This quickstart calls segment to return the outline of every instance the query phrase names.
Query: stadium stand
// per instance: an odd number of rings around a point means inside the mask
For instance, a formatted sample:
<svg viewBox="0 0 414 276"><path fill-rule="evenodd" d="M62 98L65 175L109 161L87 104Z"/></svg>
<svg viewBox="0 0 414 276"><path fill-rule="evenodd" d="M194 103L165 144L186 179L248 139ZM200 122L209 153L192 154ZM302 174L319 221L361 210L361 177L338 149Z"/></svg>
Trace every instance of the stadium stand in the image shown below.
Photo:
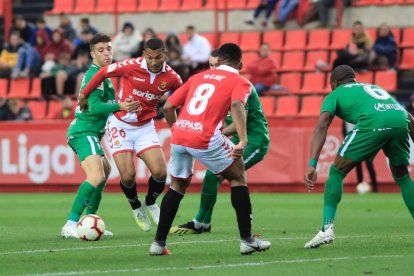
<svg viewBox="0 0 414 276"><path fill-rule="evenodd" d="M307 41L307 32L304 30L293 30L286 32L285 43L283 47L283 50L301 50L305 49Z"/></svg>
<svg viewBox="0 0 414 276"><path fill-rule="evenodd" d="M317 30L313 30L309 31L309 39L308 43L306 47L307 50L318 50L327 49L329 48L330 38L330 31L326 29L319 29Z"/></svg>
<svg viewBox="0 0 414 276"><path fill-rule="evenodd" d="M373 83L374 79L374 75L373 72L367 71L369 72L356 72L356 78L358 82L367 83Z"/></svg>
<svg viewBox="0 0 414 276"><path fill-rule="evenodd" d="M120 13L130 13L137 12L137 1L135 0L117 0L117 11ZM150 3L157 2L158 4L158 1L150 1ZM146 2L145 0L141 0L141 2L145 3ZM142 10L141 10L139 11L144 11Z"/></svg>
<svg viewBox="0 0 414 276"><path fill-rule="evenodd" d="M180 10L181 2L181 0L161 0L161 3L158 10L164 12L172 12ZM151 1L154 2L154 6L155 5L157 1ZM140 6L144 4L140 2Z"/></svg>
<svg viewBox="0 0 414 276"><path fill-rule="evenodd" d="M159 8L159 2L156 0L157 1L151 0L141 0L139 1L138 12L150 12L157 11ZM125 0L127 1L129 0Z"/></svg>
<svg viewBox="0 0 414 276"><path fill-rule="evenodd" d="M402 55L401 62L399 66L399 69L413 69L414 67L414 48L408 48L403 50Z"/></svg>
<svg viewBox="0 0 414 276"><path fill-rule="evenodd" d="M260 97L260 101L263 108L264 113L266 116L273 115L275 106L275 98L271 96L263 96L265 97Z"/></svg>
<svg viewBox="0 0 414 276"><path fill-rule="evenodd" d="M280 85L285 88L291 93L297 93L299 92L301 87L302 77L301 73L285 73L280 75Z"/></svg>
<svg viewBox="0 0 414 276"><path fill-rule="evenodd" d="M220 45L224 44L225 43L234 43L239 44L240 42L240 33L238 32L222 32L220 36Z"/></svg>
<svg viewBox="0 0 414 276"><path fill-rule="evenodd" d="M240 36L240 46L243 51L257 51L258 48L259 50L261 38L261 33L257 31L253 31L255 32L242 32Z"/></svg>
<svg viewBox="0 0 414 276"><path fill-rule="evenodd" d="M306 63L303 69L306 71L315 71L316 67L317 67L317 63L322 61L323 63L328 64L328 51L322 51L311 51L307 52L306 59ZM330 68L325 68L328 69Z"/></svg>
<svg viewBox="0 0 414 276"><path fill-rule="evenodd" d="M352 30L350 29L335 29L332 33L332 38L331 43L329 47L330 49L335 50L344 48L347 43L350 39L352 32Z"/></svg>
<svg viewBox="0 0 414 276"><path fill-rule="evenodd" d="M404 28L402 32L402 40L400 45L399 46L404 48L409 47L414 47L414 27L406 27L408 28Z"/></svg>
<svg viewBox="0 0 414 276"><path fill-rule="evenodd" d="M325 74L323 73L305 73L303 76L303 85L299 92L304 94L309 93L319 93L323 91L324 90L325 82Z"/></svg>
<svg viewBox="0 0 414 276"><path fill-rule="evenodd" d="M63 12L68 13L72 13L74 8L75 0L54 0L54 4L53 9L48 13L51 14L58 14Z"/></svg>
<svg viewBox="0 0 414 276"><path fill-rule="evenodd" d="M74 5L73 13L92 13L95 11L95 7L96 1L94 0L76 0L75 7Z"/></svg>
<svg viewBox="0 0 414 276"><path fill-rule="evenodd" d="M41 100L42 101L37 101L31 100L33 101L28 101L27 104L31 111L34 120L41 120L45 119L46 115L47 101Z"/></svg>
<svg viewBox="0 0 414 276"><path fill-rule="evenodd" d="M302 99L301 110L298 115L303 117L314 116L319 116L320 110L324 97L322 96L303 96Z"/></svg>
<svg viewBox="0 0 414 276"><path fill-rule="evenodd" d="M41 86L41 79L39 78L33 78L32 81L31 85L30 98L35 98L40 99L42 97Z"/></svg>
<svg viewBox="0 0 414 276"><path fill-rule="evenodd" d="M397 72L393 71L379 71L375 72L375 84L379 85L380 86L386 90L390 92L394 92L396 90L397 86Z"/></svg>
<svg viewBox="0 0 414 276"><path fill-rule="evenodd" d="M202 1L194 0L182 0L181 12L182 11L189 11L194 10L194 11L203 9Z"/></svg>
<svg viewBox="0 0 414 276"><path fill-rule="evenodd" d="M283 55L282 61L282 65L279 71L284 71L282 72L289 71L302 71L304 67L305 53L304 51L295 51L289 52L291 51L287 52L284 52Z"/></svg>
<svg viewBox="0 0 414 276"><path fill-rule="evenodd" d="M0 97L2 98L4 97L5 99L8 95L8 79L0 79Z"/></svg>
<svg viewBox="0 0 414 276"><path fill-rule="evenodd" d="M95 13L114 13L115 11L116 0L97 0L96 8Z"/></svg>
<svg viewBox="0 0 414 276"><path fill-rule="evenodd" d="M47 113L46 118L49 119L53 119L56 114L61 110L61 103L60 101L52 100L50 101L48 101Z"/></svg>
<svg viewBox="0 0 414 276"><path fill-rule="evenodd" d="M283 48L284 38L284 32L282 31L268 31L264 33L263 38L263 42L269 44L272 50L280 50Z"/></svg>
<svg viewBox="0 0 414 276"><path fill-rule="evenodd" d="M14 79L10 81L10 88L8 96L10 98L29 98L30 84L30 79Z"/></svg>
<svg viewBox="0 0 414 276"><path fill-rule="evenodd" d="M298 113L299 102L299 98L296 96L279 96L277 99L277 108L275 113L273 114L277 117L283 117L296 116Z"/></svg>

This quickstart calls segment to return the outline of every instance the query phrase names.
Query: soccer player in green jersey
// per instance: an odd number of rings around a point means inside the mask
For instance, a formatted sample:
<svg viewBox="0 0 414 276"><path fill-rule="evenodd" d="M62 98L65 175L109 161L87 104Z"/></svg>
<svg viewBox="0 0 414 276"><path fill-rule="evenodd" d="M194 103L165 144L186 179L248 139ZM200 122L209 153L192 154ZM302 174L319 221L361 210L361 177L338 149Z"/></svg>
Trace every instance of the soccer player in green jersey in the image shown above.
<svg viewBox="0 0 414 276"><path fill-rule="evenodd" d="M267 122L260 103L259 97L253 85L251 87L251 94L247 102L245 107L247 115L247 127L248 143L244 151L243 157L246 170L263 160L268 150L270 141ZM170 233L182 235L189 234L200 234L203 232L211 232L211 221L213 210L217 197L219 184L225 179L218 175L214 175L211 171L207 170L202 185L202 191L200 205L198 212L193 220L185 224L177 226L171 228ZM225 121L226 126L221 133L227 136L233 135L231 141L236 145L239 141L232 118L229 113ZM212 51L209 59L210 69L218 67L218 48Z"/></svg>
<svg viewBox="0 0 414 276"><path fill-rule="evenodd" d="M400 187L404 201L414 219L414 184L408 173L409 155L409 136L414 139L414 120L385 90L378 86L370 84L356 82L355 74L352 68L346 65L341 65L334 69L330 79L332 91L325 99L322 105L318 124L313 133L309 166L304 177L305 186L308 191L312 191L317 177L316 168L318 159L327 135L328 129L335 115L347 122L355 124L355 128L347 134L330 169L328 178L325 185L322 230L311 240L305 244L305 248L315 248L321 245L332 243L334 239L333 225L337 207L342 197L343 179L357 164L365 160L371 160L375 157L379 150L383 150L388 159L393 178Z"/></svg>
<svg viewBox="0 0 414 276"><path fill-rule="evenodd" d="M130 112L135 112L139 107L139 102L116 102L114 89L110 79L106 79L88 98L88 109L82 112L78 106L75 112L75 118L70 125L67 132L67 139L68 143L77 155L82 168L86 174L86 178L81 184L78 190L66 223L61 230L61 236L65 238L79 238L76 229L77 222L85 209L85 214L96 214L102 197L103 190L110 172L110 165L104 154L100 141L105 131L104 129L108 115L119 110L124 110ZM104 34L98 33L91 39L90 43L91 55L93 59L93 63L83 78L81 90L101 67L111 63L113 54L110 37ZM109 231L105 231L104 235L113 235Z"/></svg>

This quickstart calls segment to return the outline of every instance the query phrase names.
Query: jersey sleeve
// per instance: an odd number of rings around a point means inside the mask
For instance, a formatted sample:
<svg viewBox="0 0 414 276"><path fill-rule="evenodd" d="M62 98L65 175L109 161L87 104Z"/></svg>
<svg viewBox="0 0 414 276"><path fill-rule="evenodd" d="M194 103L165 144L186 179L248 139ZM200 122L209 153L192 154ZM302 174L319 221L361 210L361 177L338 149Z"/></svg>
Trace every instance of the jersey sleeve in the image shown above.
<svg viewBox="0 0 414 276"><path fill-rule="evenodd" d="M336 94L332 92L325 98L322 104L320 111L321 113L324 112L329 112L334 115L336 115L337 107L337 99Z"/></svg>
<svg viewBox="0 0 414 276"><path fill-rule="evenodd" d="M103 99L103 91L95 90L89 95L88 100L88 105L90 113L94 115L109 115L109 114L117 111L120 110L120 105L117 103L106 103Z"/></svg>
<svg viewBox="0 0 414 276"><path fill-rule="evenodd" d="M179 107L183 105L187 96L189 90L190 84L190 80L188 81L174 92L168 99L169 102L176 107Z"/></svg>
<svg viewBox="0 0 414 276"><path fill-rule="evenodd" d="M242 101L243 104L246 105L247 100L250 95L251 91L251 87L250 83L244 80L239 82L235 85L235 86L232 91L231 100L232 102L238 100Z"/></svg>

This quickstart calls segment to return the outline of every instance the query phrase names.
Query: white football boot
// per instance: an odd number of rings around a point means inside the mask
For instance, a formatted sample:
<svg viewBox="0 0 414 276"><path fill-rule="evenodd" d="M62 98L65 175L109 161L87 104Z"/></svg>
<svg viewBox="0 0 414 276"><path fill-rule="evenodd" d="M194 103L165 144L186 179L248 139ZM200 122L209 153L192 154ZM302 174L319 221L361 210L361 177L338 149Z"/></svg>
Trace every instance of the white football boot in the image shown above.
<svg viewBox="0 0 414 276"><path fill-rule="evenodd" d="M244 240L241 240L240 247L240 251L242 255L246 255L251 254L254 252L264 251L270 248L271 244L269 241L259 240L261 239L255 238L254 239L252 242L248 242Z"/></svg>
<svg viewBox="0 0 414 276"><path fill-rule="evenodd" d="M155 203L152 205L150 205L148 206L144 204L145 209L147 210L151 217L153 221L157 226L159 222L160 213L160 209L159 206Z"/></svg>
<svg viewBox="0 0 414 276"><path fill-rule="evenodd" d="M150 256L161 256L172 255L166 246L160 246L158 243L154 241L151 245L149 252Z"/></svg>
<svg viewBox="0 0 414 276"><path fill-rule="evenodd" d="M103 235L106 236L113 236L113 233L107 230L104 230L104 231Z"/></svg>
<svg viewBox="0 0 414 276"><path fill-rule="evenodd" d="M64 238L74 238L79 239L79 236L76 229L76 225L74 226L68 226L66 225L62 228L60 236Z"/></svg>
<svg viewBox="0 0 414 276"><path fill-rule="evenodd" d="M141 205L141 207L132 211L133 212L133 216L136 222L140 228L144 231L150 231L151 227L151 222L150 220L144 211L143 207Z"/></svg>
<svg viewBox="0 0 414 276"><path fill-rule="evenodd" d="M314 238L305 244L304 248L316 248L324 244L329 244L333 243L335 238L334 233L333 224L328 224L330 225L325 225L324 228L325 231L320 230Z"/></svg>

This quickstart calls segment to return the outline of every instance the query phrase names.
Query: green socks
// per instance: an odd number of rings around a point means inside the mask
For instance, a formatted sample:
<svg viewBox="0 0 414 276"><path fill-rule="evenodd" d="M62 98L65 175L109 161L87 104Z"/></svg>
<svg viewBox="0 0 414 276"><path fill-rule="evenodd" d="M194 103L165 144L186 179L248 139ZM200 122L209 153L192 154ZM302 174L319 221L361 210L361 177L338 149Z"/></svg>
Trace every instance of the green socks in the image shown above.
<svg viewBox="0 0 414 276"><path fill-rule="evenodd" d="M79 187L77 193L77 194L73 203L71 211L69 215L68 220L74 221L77 222L88 204L89 201L94 192L95 192L96 188L88 182L84 181Z"/></svg>
<svg viewBox="0 0 414 276"><path fill-rule="evenodd" d="M104 189L106 185L106 182L102 182L104 183L99 184L95 191L92 195L86 208L85 213L86 214L96 214L96 213L98 209L102 198L102 194Z"/></svg>
<svg viewBox="0 0 414 276"><path fill-rule="evenodd" d="M325 185L324 199L323 218L322 228L324 231L324 226L328 224L333 224L335 217L337 207L341 199L343 191L343 180L346 175L346 173L340 171L332 165L331 165L328 178Z"/></svg>
<svg viewBox="0 0 414 276"><path fill-rule="evenodd" d="M201 197L200 206L197 215L195 216L195 220L201 223L207 224L211 223L212 212L217 198L218 188L220 181L218 177L211 172L212 171L207 170L205 176L203 180L203 185Z"/></svg>
<svg viewBox="0 0 414 276"><path fill-rule="evenodd" d="M411 178L410 178L409 174L406 175L400 178L394 177L395 182L399 185L401 190L404 201L411 214L411 215L414 219L414 184Z"/></svg>

